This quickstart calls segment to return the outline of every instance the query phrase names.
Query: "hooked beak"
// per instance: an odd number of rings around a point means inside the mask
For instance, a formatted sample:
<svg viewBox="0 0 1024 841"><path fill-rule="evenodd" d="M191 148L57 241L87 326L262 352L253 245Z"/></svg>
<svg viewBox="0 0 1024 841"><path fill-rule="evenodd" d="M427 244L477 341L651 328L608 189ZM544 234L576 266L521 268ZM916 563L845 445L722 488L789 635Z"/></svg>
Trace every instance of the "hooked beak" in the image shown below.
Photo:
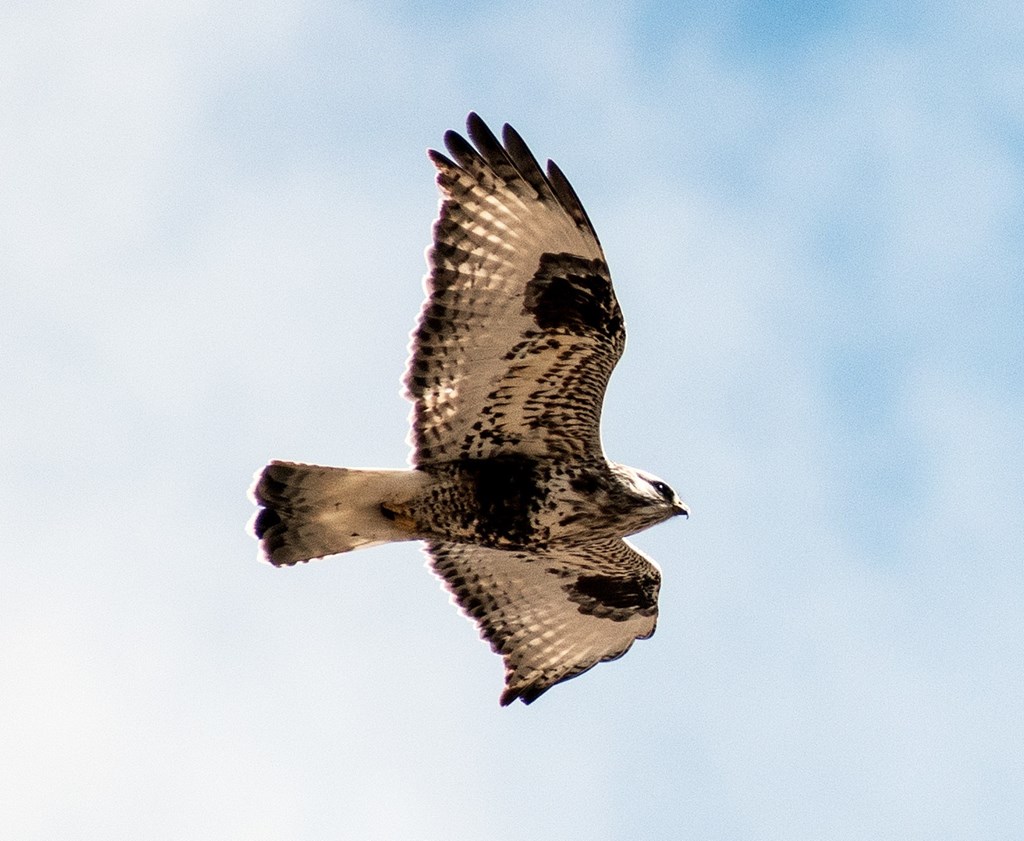
<svg viewBox="0 0 1024 841"><path fill-rule="evenodd" d="M689 516L689 509L687 505L681 501L677 500L674 505L674 509L675 515L684 515L688 520Z"/></svg>

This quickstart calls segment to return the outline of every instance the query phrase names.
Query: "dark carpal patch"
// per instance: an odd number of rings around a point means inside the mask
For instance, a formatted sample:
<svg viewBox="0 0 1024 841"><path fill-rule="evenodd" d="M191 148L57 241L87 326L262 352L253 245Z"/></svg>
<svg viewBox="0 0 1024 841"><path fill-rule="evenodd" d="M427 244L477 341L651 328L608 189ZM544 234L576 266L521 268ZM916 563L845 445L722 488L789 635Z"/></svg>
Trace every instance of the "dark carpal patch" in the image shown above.
<svg viewBox="0 0 1024 841"><path fill-rule="evenodd" d="M459 462L459 469L470 485L476 503L475 514L478 531L485 545L504 546L524 546L529 544L533 536L532 517L539 510L545 490L539 484L535 460L524 456L508 455L482 460L469 459Z"/></svg>
<svg viewBox="0 0 1024 841"><path fill-rule="evenodd" d="M637 615L651 615L656 611L659 586L660 582L656 576L638 575L622 576L582 575L574 582L563 586L570 600L578 604L580 612L617 621L624 621Z"/></svg>
<svg viewBox="0 0 1024 841"><path fill-rule="evenodd" d="M624 331L621 312L613 291L607 265L600 259L587 259L567 253L545 253L541 257L538 269L533 278L528 282L524 302L524 309L534 317L539 327L546 330L564 330L575 335L591 335L595 333L614 338Z"/></svg>

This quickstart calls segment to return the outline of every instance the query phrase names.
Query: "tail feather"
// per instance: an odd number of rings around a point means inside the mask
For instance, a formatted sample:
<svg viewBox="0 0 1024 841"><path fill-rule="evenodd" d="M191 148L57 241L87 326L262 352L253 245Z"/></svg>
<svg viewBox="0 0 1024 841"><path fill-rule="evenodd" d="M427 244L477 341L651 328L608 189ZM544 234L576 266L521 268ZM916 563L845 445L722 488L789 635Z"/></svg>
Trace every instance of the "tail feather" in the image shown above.
<svg viewBox="0 0 1024 841"><path fill-rule="evenodd" d="M252 531L259 540L265 559L276 566L287 565L387 542L415 539L417 535L411 524L395 516L394 511L414 496L424 485L426 477L414 470L361 470L272 461L260 472L251 493L260 508L252 522Z"/></svg>

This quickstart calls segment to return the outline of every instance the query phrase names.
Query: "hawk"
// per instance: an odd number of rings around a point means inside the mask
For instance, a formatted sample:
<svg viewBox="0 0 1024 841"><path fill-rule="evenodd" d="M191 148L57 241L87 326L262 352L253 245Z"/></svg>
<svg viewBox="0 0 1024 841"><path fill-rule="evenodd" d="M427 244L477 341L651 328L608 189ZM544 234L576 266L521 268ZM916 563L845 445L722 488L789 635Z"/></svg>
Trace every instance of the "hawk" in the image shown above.
<svg viewBox="0 0 1024 841"><path fill-rule="evenodd" d="M554 685L619 656L656 630L659 567L622 538L689 510L671 488L653 475L606 460L599 435L600 412L609 377L625 346L623 319L598 237L575 191L553 161L543 171L517 131L505 124L500 142L480 117L471 112L466 123L469 140L451 130L444 138L449 155L429 150L443 197L427 257L426 298L413 333L404 386L413 405L411 470L362 470L273 461L259 472L251 493L259 507L251 525L266 560L278 567L392 541L424 540L431 568L506 665L502 706L519 699L529 704Z"/></svg>

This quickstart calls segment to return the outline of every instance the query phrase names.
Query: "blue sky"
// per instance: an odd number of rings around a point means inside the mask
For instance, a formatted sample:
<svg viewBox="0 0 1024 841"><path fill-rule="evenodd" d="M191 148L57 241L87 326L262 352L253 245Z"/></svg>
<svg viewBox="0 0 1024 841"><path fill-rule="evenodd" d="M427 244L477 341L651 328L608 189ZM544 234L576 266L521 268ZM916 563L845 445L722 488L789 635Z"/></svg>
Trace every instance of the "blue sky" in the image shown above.
<svg viewBox="0 0 1024 841"><path fill-rule="evenodd" d="M229 3L100 3L11 5L0 24L0 352L0 515L5 561L0 568L0 835L13 838L196 839L704 838L713 839L1011 838L1024 823L1024 610L1024 76L1024 17L1015 4L747 3L595 3L384 4L255 2L243 16ZM498 708L502 666L442 594L414 544L383 547L287 571L259 564L245 528L251 474L271 456L354 466L402 466L408 410L398 391L438 197L424 152L475 109L493 125L512 121L539 157L556 159L577 188L602 238L627 320L630 347L612 382L603 426L609 456L664 476L689 503L693 514L635 539L664 569L659 632L628 655L552 692L531 707Z"/></svg>

